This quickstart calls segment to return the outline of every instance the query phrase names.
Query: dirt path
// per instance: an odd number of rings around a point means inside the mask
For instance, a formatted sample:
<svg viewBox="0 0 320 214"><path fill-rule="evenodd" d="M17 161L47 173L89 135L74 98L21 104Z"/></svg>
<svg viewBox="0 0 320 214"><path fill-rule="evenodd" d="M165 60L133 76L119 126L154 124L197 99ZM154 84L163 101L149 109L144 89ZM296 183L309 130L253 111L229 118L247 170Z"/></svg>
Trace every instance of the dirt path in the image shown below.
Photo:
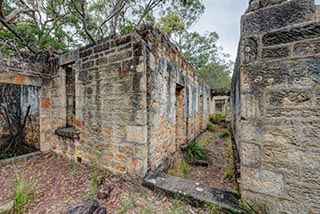
<svg viewBox="0 0 320 214"><path fill-rule="evenodd" d="M234 179L226 178L228 170L230 174L232 173L231 164L232 158L232 154L230 157L230 151L228 147L231 143L231 139L229 136L221 139L217 136L227 131L227 129L221 126L214 132L207 131L197 138L197 142L203 145L206 149L210 162L208 167L200 166L192 166L191 173L186 175L186 178L192 180L208 185L208 186L231 191L236 191L236 184Z"/></svg>

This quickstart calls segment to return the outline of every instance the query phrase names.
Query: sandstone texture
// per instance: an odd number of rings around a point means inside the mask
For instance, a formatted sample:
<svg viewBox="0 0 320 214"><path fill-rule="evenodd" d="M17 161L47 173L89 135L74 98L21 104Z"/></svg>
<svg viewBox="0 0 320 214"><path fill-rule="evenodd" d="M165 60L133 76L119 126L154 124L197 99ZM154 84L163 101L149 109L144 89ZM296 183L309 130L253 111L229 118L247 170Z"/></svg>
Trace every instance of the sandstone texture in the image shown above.
<svg viewBox="0 0 320 214"><path fill-rule="evenodd" d="M319 103L320 83L320 44L319 9L312 0L272 1L260 1L252 0L248 10L241 18L241 37L232 85L231 100L233 115L233 131L240 158L240 184L242 195L245 199L267 204L271 213L320 213L320 182L319 178L320 164L320 107Z"/></svg>
<svg viewBox="0 0 320 214"><path fill-rule="evenodd" d="M143 178L148 170L156 170L162 167L166 167L180 152L180 146L198 134L201 130L206 128L206 123L213 108L210 88L199 78L194 69L162 32L150 26L143 26L135 33L125 36L111 36L61 56L58 60L59 66L55 76L43 83L41 90L41 112L40 116L41 126L41 150L46 151L50 150L61 155L80 162L95 163L117 174L126 174L132 177Z"/></svg>

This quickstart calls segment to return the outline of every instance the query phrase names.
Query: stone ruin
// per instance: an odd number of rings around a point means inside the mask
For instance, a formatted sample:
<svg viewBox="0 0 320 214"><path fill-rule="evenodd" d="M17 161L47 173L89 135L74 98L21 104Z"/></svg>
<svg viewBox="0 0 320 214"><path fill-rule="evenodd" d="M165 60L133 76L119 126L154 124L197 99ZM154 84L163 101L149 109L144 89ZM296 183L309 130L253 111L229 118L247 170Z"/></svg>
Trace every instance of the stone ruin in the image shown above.
<svg viewBox="0 0 320 214"><path fill-rule="evenodd" d="M135 33L125 36L112 36L63 55L57 60L58 69L50 76L40 78L26 73L5 72L1 73L10 81L0 81L7 84L19 84L39 87L40 93L38 109L40 113L40 151L51 151L79 162L90 163L95 163L117 174L126 174L132 177L143 178L147 172L165 168L179 155L180 147L199 134L206 126L209 116L212 112L212 103L211 90L199 77L194 69L163 33L150 26L143 26Z"/></svg>
<svg viewBox="0 0 320 214"><path fill-rule="evenodd" d="M33 97L35 112L39 119L34 121L39 128L40 142L30 142L38 145L42 151L51 151L79 162L91 163L96 162L114 173L125 174L131 177L142 178L150 171L164 169L179 156L181 146L191 140L206 127L208 116L215 112L217 98L212 97L215 93L199 77L194 69L162 32L150 26L144 26L134 33L126 36L112 36L63 55L57 60L58 68L54 73L45 71L42 75L33 73L33 69L19 69L19 64L8 63L9 72L0 71L0 83L26 86L27 91L38 90L39 94ZM241 19L241 36L231 91L230 107L232 114L234 149L236 156L241 195L244 199L267 206L270 213L320 213L320 152L319 148L320 128L320 10L313 0L250 0L248 9ZM27 98L22 92L22 100ZM1 131L6 129L0 124Z"/></svg>
<svg viewBox="0 0 320 214"><path fill-rule="evenodd" d="M242 197L246 199L267 205L270 213L319 213L320 209L320 55L320 7L316 6L314 0L293 0L289 1L281 0L251 0L248 11L241 17L241 35L231 92L231 99L233 115L234 136L240 157L240 186Z"/></svg>

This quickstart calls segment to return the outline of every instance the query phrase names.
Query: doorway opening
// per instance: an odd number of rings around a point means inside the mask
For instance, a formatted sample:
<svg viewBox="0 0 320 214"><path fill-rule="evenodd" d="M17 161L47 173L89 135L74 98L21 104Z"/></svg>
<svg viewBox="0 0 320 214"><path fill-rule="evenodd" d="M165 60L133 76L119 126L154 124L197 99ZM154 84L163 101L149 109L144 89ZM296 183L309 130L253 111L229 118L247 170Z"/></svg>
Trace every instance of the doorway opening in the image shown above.
<svg viewBox="0 0 320 214"><path fill-rule="evenodd" d="M199 106L200 120L200 130L202 130L204 126L203 123L204 123L203 118L204 111L203 110L203 97L204 96L200 95L200 98L199 103L200 101Z"/></svg>
<svg viewBox="0 0 320 214"><path fill-rule="evenodd" d="M176 87L176 131L176 149L178 150L180 146L186 142L186 132L185 113L185 104L184 99L185 95L185 91L183 86L177 84Z"/></svg>

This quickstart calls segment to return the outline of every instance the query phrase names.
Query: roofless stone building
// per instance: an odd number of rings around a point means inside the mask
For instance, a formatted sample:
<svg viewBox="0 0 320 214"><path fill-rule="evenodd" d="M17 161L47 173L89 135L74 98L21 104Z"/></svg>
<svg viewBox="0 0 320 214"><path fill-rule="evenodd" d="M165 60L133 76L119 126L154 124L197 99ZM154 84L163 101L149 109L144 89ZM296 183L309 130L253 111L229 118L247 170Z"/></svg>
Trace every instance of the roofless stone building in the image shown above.
<svg viewBox="0 0 320 214"><path fill-rule="evenodd" d="M20 91L20 104L23 108L27 102L32 104L32 121L28 122L26 130L29 142L44 151L50 151L80 162L96 163L114 172L140 178L144 177L149 170L154 171L160 168L165 168L179 155L180 147L196 136L206 125L208 115L214 112L212 92L192 67L162 33L150 26L144 26L135 33L125 36L112 36L61 56L57 62L58 68L51 72L45 65L5 62L8 72L0 71L0 84L19 85L16 90ZM320 10L313 0L250 0L248 9L241 19L241 36L231 91L231 107L233 114L234 149L237 153L241 194L244 199L267 205L270 213L319 213L320 209L320 38ZM1 139L6 129L0 120ZM36 135L33 130L40 130Z"/></svg>
<svg viewBox="0 0 320 214"><path fill-rule="evenodd" d="M31 72L18 73L12 70L15 66L8 66L11 71L7 73L2 73L2 83L26 85L26 87L37 86L40 93L38 104L40 115L40 150L45 151L51 151L74 160L84 162L95 163L116 173L127 174L134 177L144 177L148 170L155 170L161 167L166 167L179 153L181 145L186 143L206 127L210 111L211 99L211 90L199 77L194 69L162 32L150 26L144 26L135 33L125 36L112 36L61 56L58 60L58 68L52 76L40 78Z"/></svg>

